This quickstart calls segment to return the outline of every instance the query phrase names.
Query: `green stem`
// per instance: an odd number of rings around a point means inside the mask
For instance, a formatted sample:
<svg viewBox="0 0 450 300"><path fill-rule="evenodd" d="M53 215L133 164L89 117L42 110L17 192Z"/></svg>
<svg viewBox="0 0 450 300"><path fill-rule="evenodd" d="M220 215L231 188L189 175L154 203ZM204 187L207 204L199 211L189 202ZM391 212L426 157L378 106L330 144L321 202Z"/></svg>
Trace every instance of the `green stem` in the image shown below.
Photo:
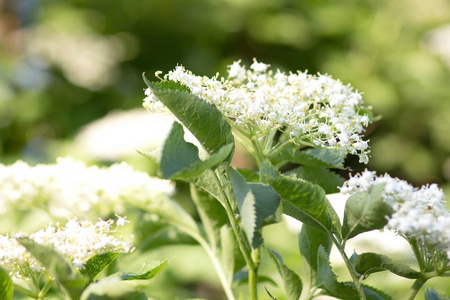
<svg viewBox="0 0 450 300"><path fill-rule="evenodd" d="M43 300L48 291L51 287L53 283L53 280L48 276L45 282L45 284L43 288L40 291L38 295L38 300Z"/></svg>
<svg viewBox="0 0 450 300"><path fill-rule="evenodd" d="M249 269L249 283L250 299L252 300L256 300L257 298L257 279L260 257L260 248L252 250L252 255L253 261L255 265L254 269Z"/></svg>
<svg viewBox="0 0 450 300"><path fill-rule="evenodd" d="M205 239L200 235L195 232L190 230L185 227L178 226L178 228L195 239L202 247L210 258L213 265L217 273L222 286L226 295L229 300L236 300L231 289L231 283L229 283L220 263L213 250Z"/></svg>
<svg viewBox="0 0 450 300"><path fill-rule="evenodd" d="M425 283L428 279L426 278L420 278L415 280L412 286L408 292L404 299L406 300L410 300L414 299L417 294L421 288Z"/></svg>
<svg viewBox="0 0 450 300"><path fill-rule="evenodd" d="M215 269L218 275L220 281L228 300L235 300L235 298L231 288L231 284L227 279L219 260L212 249L210 248L208 243L203 239L197 239L197 240L206 252L210 258Z"/></svg>
<svg viewBox="0 0 450 300"><path fill-rule="evenodd" d="M294 142L292 141L294 140L290 139L286 141L280 144L279 144L275 147L268 153L267 157L271 158L275 156L285 148Z"/></svg>
<svg viewBox="0 0 450 300"><path fill-rule="evenodd" d="M236 218L233 211L230 200L224 191L220 182L219 177L218 171L216 169L216 183L223 199L222 204L223 202L232 229L238 243L240 250L243 255L247 265L249 269L249 291L251 300L257 300L257 275L258 265L250 253L248 245L249 245L248 241L247 244L244 242L245 238L241 232Z"/></svg>
<svg viewBox="0 0 450 300"><path fill-rule="evenodd" d="M358 295L361 300L366 300L366 297L362 288L361 284L356 275L356 271L355 271L346 254L344 249L337 239L336 239L334 235L330 234L331 237L333 242L341 255L348 270L351 276L357 290Z"/></svg>
<svg viewBox="0 0 450 300"><path fill-rule="evenodd" d="M188 233L201 245L209 257L215 269L220 281L228 300L235 300L231 287L231 283L228 279L217 256L217 251L214 250L217 248L217 243L215 239L214 233L206 229L206 234L209 240L209 243L201 236L191 232ZM191 195L194 202L200 208L199 196L195 188L192 187L195 186L191 184ZM204 219L209 217L204 215L202 210L199 210L199 214L203 224L205 223Z"/></svg>
<svg viewBox="0 0 450 300"><path fill-rule="evenodd" d="M416 239L406 239L409 243L410 244L417 261L419 265L420 270L424 273L427 269L426 263L423 258L423 256L422 256Z"/></svg>
<svg viewBox="0 0 450 300"><path fill-rule="evenodd" d="M220 182L217 169L216 172L215 180L222 197L223 201L222 202L226 211L229 221L238 243L240 249L249 268L252 269L255 267L250 253L248 248L244 242L239 227L237 219L235 218L233 210L231 206L231 202L228 197L224 191Z"/></svg>

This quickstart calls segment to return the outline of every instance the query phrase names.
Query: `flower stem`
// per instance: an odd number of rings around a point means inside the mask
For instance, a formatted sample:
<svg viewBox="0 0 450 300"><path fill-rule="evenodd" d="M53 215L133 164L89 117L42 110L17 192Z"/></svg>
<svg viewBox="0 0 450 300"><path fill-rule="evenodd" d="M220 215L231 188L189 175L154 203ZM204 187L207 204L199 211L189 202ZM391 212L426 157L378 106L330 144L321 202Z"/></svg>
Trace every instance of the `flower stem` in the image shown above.
<svg viewBox="0 0 450 300"><path fill-rule="evenodd" d="M53 281L51 277L49 276L47 276L46 281L44 286L40 291L37 299L44 299L45 297L45 296L51 287L53 283Z"/></svg>
<svg viewBox="0 0 450 300"><path fill-rule="evenodd" d="M356 272L353 267L349 260L349 259L345 252L344 248L341 244L335 237L334 235L330 234L333 242L341 255L348 270L351 276L356 288L360 300L366 300L366 297L363 290L360 282L357 277Z"/></svg>
<svg viewBox="0 0 450 300"><path fill-rule="evenodd" d="M404 299L406 300L410 300L414 299L417 294L421 288L425 283L428 279L424 278L418 278L420 279L416 279L408 292Z"/></svg>
<svg viewBox="0 0 450 300"><path fill-rule="evenodd" d="M200 235L191 232L189 233L192 237L196 239L197 241L203 248L208 255L215 269L218 276L223 289L226 295L228 300L235 300L233 292L231 288L231 283L225 274L222 265L218 259L216 250L217 246L217 241L215 240L215 236L210 236L214 234L207 230L206 229L206 234L209 240L209 243ZM200 207L200 202L199 196L197 191L191 183L191 196L196 206ZM202 210L199 210L199 215L204 225L205 223L205 218L208 218L208 216L202 214Z"/></svg>
<svg viewBox="0 0 450 300"><path fill-rule="evenodd" d="M422 272L425 272L427 269L426 263L421 254L421 252L418 245L417 240L413 238L414 239L407 239L407 240L411 246L412 249L417 261L418 261L419 267Z"/></svg>
<svg viewBox="0 0 450 300"><path fill-rule="evenodd" d="M259 255L260 254L254 255L258 260L254 260L250 252L248 247L249 243L245 243L245 237L242 233L239 227L238 222L234 214L231 204L231 202L227 195L223 190L219 177L218 170L216 170L216 183L223 199L222 203L223 203L232 229L237 241L242 254L249 270L249 291L251 300L257 300L257 277L258 263L255 263L255 261L259 262Z"/></svg>
<svg viewBox="0 0 450 300"><path fill-rule="evenodd" d="M235 300L235 298L232 290L231 289L231 284L227 279L225 275L222 267L217 257L212 249L211 249L206 241L202 239L197 239L197 240L206 252L210 258L215 269L218 275L220 281L228 300Z"/></svg>

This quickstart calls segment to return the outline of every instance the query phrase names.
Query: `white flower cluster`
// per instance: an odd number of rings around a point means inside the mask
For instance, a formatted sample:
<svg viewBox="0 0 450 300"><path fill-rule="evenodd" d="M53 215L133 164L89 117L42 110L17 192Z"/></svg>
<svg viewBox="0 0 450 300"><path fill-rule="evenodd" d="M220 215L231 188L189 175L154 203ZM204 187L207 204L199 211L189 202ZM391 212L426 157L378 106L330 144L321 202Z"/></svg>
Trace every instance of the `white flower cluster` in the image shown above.
<svg viewBox="0 0 450 300"><path fill-rule="evenodd" d="M363 106L361 94L356 91L349 85L344 85L330 76L321 74L313 75L302 72L285 74L279 70L275 72L269 69L269 65L255 61L248 70L237 61L230 66L227 78L218 79L218 74L212 78L197 76L188 71L182 66L178 66L172 71L165 75L163 79L180 83L188 87L192 93L210 103L214 104L222 113L240 127L259 138L274 130L282 130L289 133L294 142L319 147L338 149L344 152L359 155L361 162L367 163L369 151L367 142L362 139L363 128L370 123L369 116L362 111L369 109ZM158 100L151 90L147 88L143 106L149 110L161 110L164 106Z"/></svg>
<svg viewBox="0 0 450 300"><path fill-rule="evenodd" d="M117 230L112 228L114 221L112 220L105 221L101 220L94 224L88 221L80 221L71 220L63 227L55 227L51 225L44 229L30 235L29 238L39 244L44 245L52 246L68 258L76 268L83 269L87 261L94 256L109 253L129 253L135 249L131 243L124 241L122 237L117 237ZM16 237L23 237L27 235L21 233L14 235L0 235L0 266L10 271L11 275L17 278L26 278L29 276L28 272L43 272L45 269L22 245L17 242ZM120 217L117 222L117 227L121 226L120 221L124 219Z"/></svg>
<svg viewBox="0 0 450 300"><path fill-rule="evenodd" d="M397 178L393 178L386 174L382 176L376 176L375 172L366 170L362 173L350 178L341 188L341 193L349 194L360 191L363 192L378 184L385 184L382 196L385 202L392 206L394 212L388 220L387 228L393 230L406 237L411 238L418 238L442 252L446 253L448 258L450 258L450 214L445 205L445 196L442 190L435 184L423 186L419 189L415 188L406 182Z"/></svg>
<svg viewBox="0 0 450 300"><path fill-rule="evenodd" d="M132 167L125 163L115 164L109 167L86 166L83 162L68 158L59 158L56 164L31 166L24 162L20 161L8 166L0 164L0 215L5 214L12 209L18 209L27 210L38 207L48 211L51 216L60 219L70 219L74 218L95 220L99 217L107 217L115 213L124 213L124 205L129 198L145 200L172 194L175 186L169 181L151 177L147 173L135 171Z"/></svg>

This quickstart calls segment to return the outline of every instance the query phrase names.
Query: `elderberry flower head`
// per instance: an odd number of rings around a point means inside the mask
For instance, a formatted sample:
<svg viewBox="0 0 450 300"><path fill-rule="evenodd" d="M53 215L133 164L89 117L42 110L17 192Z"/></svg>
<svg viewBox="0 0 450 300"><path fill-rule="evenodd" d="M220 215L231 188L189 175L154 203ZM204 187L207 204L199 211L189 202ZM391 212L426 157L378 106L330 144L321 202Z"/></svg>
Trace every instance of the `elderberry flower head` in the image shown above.
<svg viewBox="0 0 450 300"><path fill-rule="evenodd" d="M388 223L386 227L408 238L416 238L424 244L429 245L450 257L450 214L445 205L445 196L442 190L435 184L427 185L423 186L419 189L414 187L405 181L397 178L393 178L386 174L382 176L376 176L375 172L366 170L362 173L350 178L340 189L341 193L348 194L367 191L372 187L379 184L384 184L382 196L384 201L392 207L394 212L388 219Z"/></svg>
<svg viewBox="0 0 450 300"><path fill-rule="evenodd" d="M32 240L37 243L43 245L52 246L70 260L76 268L83 269L87 261L94 256L109 253L131 253L134 249L132 244L124 240L118 233L117 229L113 228L114 220L100 220L94 224L88 221L81 221L69 220L64 227L57 227L50 225L46 228L39 231L28 236ZM25 278L29 276L29 271L36 272L42 272L46 269L15 239L28 235L21 233L14 235L0 235L0 266L10 271L11 275L17 278ZM117 223L117 228L121 225Z"/></svg>
<svg viewBox="0 0 450 300"><path fill-rule="evenodd" d="M269 69L270 65L259 62L255 60L248 70L238 61L229 66L228 77L219 79L218 74L212 78L197 76L182 66L178 66L164 76L164 80L174 81L188 87L193 94L214 105L236 126L251 133L252 137L259 138L274 130L282 130L288 133L294 143L324 148L337 149L343 152L359 155L361 162L367 163L369 151L368 142L361 137L365 127L371 122L367 113L370 109L363 106L361 94L356 91L349 85L345 85L326 74L311 75L306 72L286 73ZM146 89L143 106L149 110L159 110L165 108L150 89Z"/></svg>
<svg viewBox="0 0 450 300"><path fill-rule="evenodd" d="M31 166L24 162L20 161L8 166L0 164L0 215L4 214L13 209L29 210L31 208L39 207L48 211L51 216L60 219L70 219L75 218L95 220L99 217L106 217L114 213L124 213L124 205L129 198L145 200L172 194L174 190L173 184L169 181L151 177L147 173L135 171L132 167L123 162L109 167L86 166L83 162L68 158L58 158L56 164Z"/></svg>

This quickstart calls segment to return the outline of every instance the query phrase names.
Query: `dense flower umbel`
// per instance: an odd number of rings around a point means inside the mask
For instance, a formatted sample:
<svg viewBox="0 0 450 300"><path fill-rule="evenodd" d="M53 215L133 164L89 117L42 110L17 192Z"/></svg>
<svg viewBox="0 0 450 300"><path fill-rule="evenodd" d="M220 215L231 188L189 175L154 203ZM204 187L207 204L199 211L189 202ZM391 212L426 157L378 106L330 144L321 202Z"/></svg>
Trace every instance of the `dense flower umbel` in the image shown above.
<svg viewBox="0 0 450 300"><path fill-rule="evenodd" d="M105 221L101 220L94 224L88 221L80 221L71 220L63 227L55 227L51 225L44 229L30 235L29 238L40 244L53 246L70 260L76 268L83 269L85 264L92 256L108 253L131 253L134 249L132 244L123 240L118 234L116 228L112 228L115 221L111 220ZM17 242L16 237L23 237L27 234L17 234L15 235L4 235L0 236L0 266L10 271L12 275L17 278L25 278L29 276L28 272L41 272L45 270L43 266L21 245ZM124 218L120 217L117 221L117 227L122 226Z"/></svg>
<svg viewBox="0 0 450 300"><path fill-rule="evenodd" d="M387 228L391 229L408 238L417 238L425 244L441 252L446 253L447 257L450 258L450 214L445 207L444 193L434 184L423 186L419 189L415 188L406 182L397 178L392 178L388 175L378 176L374 172L366 170L362 173L350 178L341 188L341 192L349 194L360 191L366 191L371 187L378 184L385 184L383 192L383 197L384 201L392 206L394 212L388 221Z"/></svg>
<svg viewBox="0 0 450 300"><path fill-rule="evenodd" d="M99 217L107 217L114 213L123 213L125 200L129 198L146 199L163 195L170 195L174 190L173 184L169 181L151 177L147 173L135 171L132 167L125 163L115 164L110 167L101 168L96 166L88 167L82 162L69 158L59 158L55 165L38 165L33 167L21 161L9 166L0 164L0 215L8 212L8 210L17 208L26 210L35 207L41 207L47 210L53 217L70 219L74 218L95 220Z"/></svg>
<svg viewBox="0 0 450 300"><path fill-rule="evenodd" d="M285 74L279 70L275 72L269 69L269 65L255 61L248 70L237 61L230 66L228 72L228 77L219 79L219 74L212 78L197 76L188 71L182 66L178 66L163 77L168 80L180 83L188 87L192 93L214 105L237 126L249 133L253 137L260 138L275 130L282 130L289 133L294 143L311 146L337 149L344 152L359 155L361 162L367 163L369 151L367 141L362 140L362 133L370 121L368 115L362 112L370 110L363 107L361 95L349 85L343 85L340 81L333 79L328 75L312 75L302 72ZM150 110L164 109L162 105L148 88L145 92L144 107Z"/></svg>

